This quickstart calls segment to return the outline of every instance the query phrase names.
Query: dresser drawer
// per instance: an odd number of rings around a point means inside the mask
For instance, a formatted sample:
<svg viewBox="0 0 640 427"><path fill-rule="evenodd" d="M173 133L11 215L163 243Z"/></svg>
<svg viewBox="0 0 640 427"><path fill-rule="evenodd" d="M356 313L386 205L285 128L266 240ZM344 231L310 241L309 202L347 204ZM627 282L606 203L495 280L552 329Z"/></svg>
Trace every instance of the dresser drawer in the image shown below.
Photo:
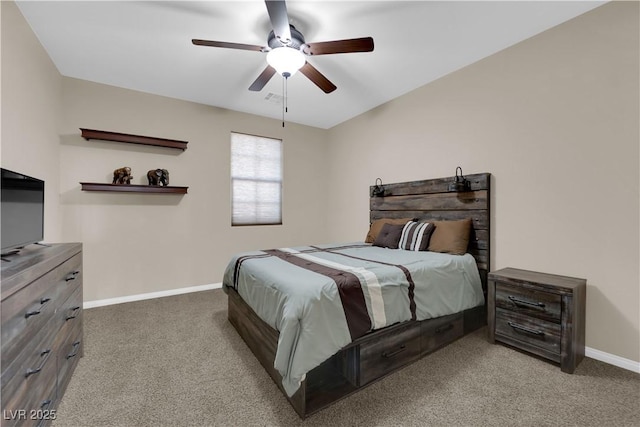
<svg viewBox="0 0 640 427"><path fill-rule="evenodd" d="M59 395L64 393L71 378L71 375L83 353L82 326L80 322L69 324L73 327L69 330L69 334L64 338L58 350L57 366L58 372L57 383Z"/></svg>
<svg viewBox="0 0 640 427"><path fill-rule="evenodd" d="M61 305L75 290L81 286L81 254L77 254L57 268L37 279L27 287L21 290L2 302L2 311L1 315L2 323L1 337L2 343L1 363L5 367L44 326L54 318L54 313L59 309Z"/></svg>
<svg viewBox="0 0 640 427"><path fill-rule="evenodd" d="M74 292L62 305L55 315L56 317L55 321L59 326L61 336L65 337L73 332L70 330L77 328L76 324L81 324L83 315L82 303L82 289L78 288Z"/></svg>
<svg viewBox="0 0 640 427"><path fill-rule="evenodd" d="M495 306L504 309L525 315L535 317L541 319L559 323L561 319L562 308L561 303L561 296L557 293L546 292L546 291L523 286L513 286L505 283L497 282L495 286Z"/></svg>
<svg viewBox="0 0 640 427"><path fill-rule="evenodd" d="M52 388L43 391L41 398L37 399L35 406L25 406L21 405L19 409L3 409L2 427L41 427L49 425L51 420L55 419L55 408L58 403L56 396L55 383L54 381Z"/></svg>
<svg viewBox="0 0 640 427"><path fill-rule="evenodd" d="M56 349L53 342L49 342L44 345L32 346L33 349L21 353L20 358L14 361L11 366L2 372L14 372L13 376L9 377L3 376L6 382L2 387L2 396L3 426L20 425L38 425L40 421L36 416L39 409L51 407L57 397L57 372Z"/></svg>
<svg viewBox="0 0 640 427"><path fill-rule="evenodd" d="M7 388L14 377L19 376L24 377L27 369L32 368L40 363L41 359L40 355L43 351L50 350L53 354L55 338L57 331L53 322L49 322L25 347L10 363L2 366L1 381L0 382L4 398L4 392L11 392L11 388ZM55 357L52 354L48 357Z"/></svg>
<svg viewBox="0 0 640 427"><path fill-rule="evenodd" d="M373 380L377 379L401 366L406 364L419 358L420 354L420 325L415 322L412 322L403 328L390 330L389 334L385 334L374 340L369 341L360 345L359 365L360 369L360 385L364 385Z"/></svg>
<svg viewBox="0 0 640 427"><path fill-rule="evenodd" d="M35 426L42 427L50 422L63 393L62 385L66 386L77 363L74 359L82 354L81 344L75 344L82 336L82 245L78 243L63 243L39 246L30 245L2 265L1 295L2 299L0 310L1 324L1 371L0 391L2 410L2 426ZM70 361L62 364L62 359Z"/></svg>
<svg viewBox="0 0 640 427"><path fill-rule="evenodd" d="M507 337L541 349L547 352L559 355L561 342L561 325L556 323L536 319L507 310L497 308L496 313L495 329L496 338Z"/></svg>

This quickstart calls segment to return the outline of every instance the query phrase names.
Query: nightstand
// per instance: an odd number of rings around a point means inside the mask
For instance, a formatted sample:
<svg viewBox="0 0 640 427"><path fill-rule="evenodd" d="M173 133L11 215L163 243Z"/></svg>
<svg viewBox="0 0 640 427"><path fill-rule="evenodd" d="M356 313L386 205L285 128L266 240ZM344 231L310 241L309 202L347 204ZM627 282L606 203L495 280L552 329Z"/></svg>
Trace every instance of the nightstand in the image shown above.
<svg viewBox="0 0 640 427"><path fill-rule="evenodd" d="M563 372L572 373L583 358L585 349L585 318L586 280L512 268L505 268L488 274L488 334L489 342L493 343L497 341L550 360L559 364Z"/></svg>

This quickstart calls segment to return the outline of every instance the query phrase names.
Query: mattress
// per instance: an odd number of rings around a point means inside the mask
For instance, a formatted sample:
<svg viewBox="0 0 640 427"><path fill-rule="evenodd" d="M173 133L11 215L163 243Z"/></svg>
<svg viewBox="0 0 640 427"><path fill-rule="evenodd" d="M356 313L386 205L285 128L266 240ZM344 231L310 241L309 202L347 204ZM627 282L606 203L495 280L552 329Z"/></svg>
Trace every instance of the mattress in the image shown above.
<svg viewBox="0 0 640 427"><path fill-rule="evenodd" d="M409 320L423 320L455 313L484 304L481 282L474 258L470 255L453 255L424 251L411 251L383 248L359 242L344 244L318 245L247 252L235 255L224 272L223 289L234 288L240 296L266 323L279 332L274 368L281 374L284 391L291 397L299 387L307 373L354 340L374 330Z"/></svg>

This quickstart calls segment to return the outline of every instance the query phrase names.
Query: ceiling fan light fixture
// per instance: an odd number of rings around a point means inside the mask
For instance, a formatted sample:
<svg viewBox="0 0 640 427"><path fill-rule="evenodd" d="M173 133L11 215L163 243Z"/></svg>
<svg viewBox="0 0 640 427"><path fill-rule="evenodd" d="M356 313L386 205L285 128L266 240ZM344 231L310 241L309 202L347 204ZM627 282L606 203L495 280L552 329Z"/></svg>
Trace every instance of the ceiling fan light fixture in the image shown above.
<svg viewBox="0 0 640 427"><path fill-rule="evenodd" d="M281 75L288 74L287 78L292 76L304 65L306 61L303 53L299 50L284 46L275 48L268 52L267 59L268 64L275 69Z"/></svg>

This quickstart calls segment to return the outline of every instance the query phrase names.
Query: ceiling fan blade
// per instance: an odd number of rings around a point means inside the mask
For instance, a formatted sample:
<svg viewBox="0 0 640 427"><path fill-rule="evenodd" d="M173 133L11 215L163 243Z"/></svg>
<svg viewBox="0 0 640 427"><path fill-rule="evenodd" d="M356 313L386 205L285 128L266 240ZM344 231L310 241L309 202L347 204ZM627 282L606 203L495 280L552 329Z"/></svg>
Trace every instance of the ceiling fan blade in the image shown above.
<svg viewBox="0 0 640 427"><path fill-rule="evenodd" d="M203 40L199 39L192 39L192 43L195 45L216 47L245 50L257 51L261 52L265 50L265 48L261 46L245 44L216 41Z"/></svg>
<svg viewBox="0 0 640 427"><path fill-rule="evenodd" d="M299 71L308 78L321 89L326 93L330 93L334 91L337 87L331 82L313 66L307 62L305 64Z"/></svg>
<svg viewBox="0 0 640 427"><path fill-rule="evenodd" d="M320 55L344 53L359 52L369 52L374 50L374 42L372 37L365 37L363 38L349 39L323 42L313 43L308 43L305 49L305 53L309 55Z"/></svg>
<svg viewBox="0 0 640 427"><path fill-rule="evenodd" d="M249 88L250 91L261 91L263 88L276 72L274 68L269 65L267 66L254 82L252 84Z"/></svg>
<svg viewBox="0 0 640 427"><path fill-rule="evenodd" d="M284 0L272 1L265 0L271 24L275 35L283 44L287 45L292 41L286 4Z"/></svg>

